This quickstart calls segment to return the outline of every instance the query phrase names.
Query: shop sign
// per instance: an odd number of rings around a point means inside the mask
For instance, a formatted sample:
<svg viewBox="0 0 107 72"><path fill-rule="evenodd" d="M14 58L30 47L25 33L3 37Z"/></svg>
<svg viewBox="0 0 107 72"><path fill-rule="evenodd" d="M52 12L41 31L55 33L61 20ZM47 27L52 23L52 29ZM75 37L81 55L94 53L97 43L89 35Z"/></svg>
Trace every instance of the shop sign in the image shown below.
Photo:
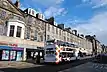
<svg viewBox="0 0 107 72"><path fill-rule="evenodd" d="M8 45L8 43L2 42L0 42L0 45Z"/></svg>
<svg viewBox="0 0 107 72"><path fill-rule="evenodd" d="M8 44L10 45L8 46L17 47L17 44Z"/></svg>
<svg viewBox="0 0 107 72"><path fill-rule="evenodd" d="M13 50L25 50L23 48L17 47L12 47Z"/></svg>
<svg viewBox="0 0 107 72"><path fill-rule="evenodd" d="M4 42L0 42L0 45L5 45L15 47L19 46L17 44L13 44Z"/></svg>

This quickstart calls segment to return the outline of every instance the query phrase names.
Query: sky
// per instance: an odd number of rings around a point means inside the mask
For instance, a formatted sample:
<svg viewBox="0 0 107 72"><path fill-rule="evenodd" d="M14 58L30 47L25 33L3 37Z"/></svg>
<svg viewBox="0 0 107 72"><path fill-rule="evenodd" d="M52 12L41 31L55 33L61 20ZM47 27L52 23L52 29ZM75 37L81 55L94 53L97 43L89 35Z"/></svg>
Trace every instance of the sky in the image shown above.
<svg viewBox="0 0 107 72"><path fill-rule="evenodd" d="M54 16L52 17L56 17L55 18L56 23L60 24L61 23L65 24L66 27L71 27L71 29L77 29L79 34L90 35L88 34L92 35L96 35L97 39L103 44L107 45L107 38L106 40L107 34L107 25L106 27L107 19L107 0L20 0L21 6L19 7L23 10L27 8L32 8L36 10L36 11L41 13L44 14L45 18L48 18ZM14 3L17 0L13 0Z"/></svg>

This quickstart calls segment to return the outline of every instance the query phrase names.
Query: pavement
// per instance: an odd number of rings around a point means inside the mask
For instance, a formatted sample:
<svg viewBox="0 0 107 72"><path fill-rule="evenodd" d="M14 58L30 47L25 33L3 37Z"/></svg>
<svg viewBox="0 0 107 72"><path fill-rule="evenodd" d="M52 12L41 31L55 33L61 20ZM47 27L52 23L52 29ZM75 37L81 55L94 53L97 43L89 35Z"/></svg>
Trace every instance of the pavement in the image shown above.
<svg viewBox="0 0 107 72"><path fill-rule="evenodd" d="M42 64L37 64L25 62L6 62L4 61L5 62L0 62L0 72L31 72L29 71L33 72L37 71L35 72L107 72L107 64L102 64L94 62L95 60L94 59L89 57L85 57L84 60L82 57L81 59L76 61L72 61L68 63L63 63L58 65L54 65Z"/></svg>
<svg viewBox="0 0 107 72"><path fill-rule="evenodd" d="M13 68L14 67L2 68L0 69L0 72L35 72L36 71L36 72L58 72L58 71L61 71L69 68L76 67L76 66L79 66L79 65L84 64L90 61L91 59L83 59L83 60L71 61L71 62L69 62L69 63L67 62L67 63L61 63L62 64L54 65L52 64L50 65L50 64L40 64L39 66L38 64L35 64L35 66L34 67L27 67L28 66L27 64L29 64L29 63L25 64L25 67L22 67L19 62L19 66L17 64L14 63L16 65L16 67ZM22 64L22 63L21 63ZM26 66L27 65L27 66ZM18 67L17 66L18 66ZM17 68L16 67L17 67Z"/></svg>
<svg viewBox="0 0 107 72"><path fill-rule="evenodd" d="M37 64L30 60L31 61L26 62L22 62L14 61L0 61L0 68L20 68L18 69L22 68L26 68L39 66L44 66L42 65ZM91 58L90 56L88 57L80 58L80 60ZM43 61L42 62L43 64Z"/></svg>
<svg viewBox="0 0 107 72"><path fill-rule="evenodd" d="M58 72L107 72L107 64L102 64L90 62L84 64L71 68L60 71Z"/></svg>
<svg viewBox="0 0 107 72"><path fill-rule="evenodd" d="M43 65L40 65L32 63L23 62L11 61L0 61L0 69L3 68L15 68L20 69L25 68L34 67L38 66L38 67Z"/></svg>

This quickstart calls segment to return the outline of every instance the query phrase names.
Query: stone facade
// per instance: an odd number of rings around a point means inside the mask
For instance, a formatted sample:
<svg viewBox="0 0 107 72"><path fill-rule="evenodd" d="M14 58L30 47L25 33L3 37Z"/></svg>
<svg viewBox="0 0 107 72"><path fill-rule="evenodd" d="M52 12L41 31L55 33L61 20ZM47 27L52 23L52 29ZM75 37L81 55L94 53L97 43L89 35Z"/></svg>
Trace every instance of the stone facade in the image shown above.
<svg viewBox="0 0 107 72"><path fill-rule="evenodd" d="M27 16L22 12L21 11L21 10L16 7L11 1L5 0L1 0L0 3L0 36L8 36L7 32L8 30L8 23L11 21L16 20L17 22L17 19L20 23L20 21L23 22L23 23L25 27L25 31L23 36L25 37L22 39L29 39L34 41L35 35L35 30L37 33L37 40L34 42L38 41L36 42L43 42L44 40L45 26L45 22L44 22L41 20L34 17L30 15L27 15ZM30 36L29 37L29 38L26 37Z"/></svg>
<svg viewBox="0 0 107 72"><path fill-rule="evenodd" d="M89 54L93 53L92 52L92 43L84 37L82 37L76 34L75 34L71 32L73 31L69 32L54 25L47 23L46 26L46 40L50 39L54 39L66 42L72 43L76 45L80 48L86 49L86 50L88 53Z"/></svg>
<svg viewBox="0 0 107 72"><path fill-rule="evenodd" d="M25 39L28 39L39 42L44 42L45 34L45 23L47 22L41 21L43 20L37 19L37 18L30 15L26 16L25 18L26 22L25 20L26 24L25 35Z"/></svg>
<svg viewBox="0 0 107 72"><path fill-rule="evenodd" d="M24 20L23 15L16 9L11 5L11 3L6 0L1 0L0 3L0 35L5 35L6 37L7 33L6 35L7 29L7 24L9 20L9 19L13 19Z"/></svg>

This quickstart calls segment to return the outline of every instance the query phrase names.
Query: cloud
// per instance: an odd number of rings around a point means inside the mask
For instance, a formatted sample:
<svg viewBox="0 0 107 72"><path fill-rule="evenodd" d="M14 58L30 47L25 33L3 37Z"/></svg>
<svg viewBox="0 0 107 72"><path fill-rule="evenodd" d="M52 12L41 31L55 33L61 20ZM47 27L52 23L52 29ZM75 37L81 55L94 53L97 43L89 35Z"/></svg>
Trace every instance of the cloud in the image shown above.
<svg viewBox="0 0 107 72"><path fill-rule="evenodd" d="M33 2L38 3L42 5L47 7L54 6L58 4L60 4L65 0L44 0L46 1L40 0L32 0Z"/></svg>
<svg viewBox="0 0 107 72"><path fill-rule="evenodd" d="M73 16L75 17L69 18L69 19L64 21L64 24L66 24L68 28L69 25L73 27L74 27L81 24L87 24L88 22L88 20L84 20L77 17L77 16Z"/></svg>
<svg viewBox="0 0 107 72"><path fill-rule="evenodd" d="M107 6L107 0L82 0L82 4L90 4L94 10L94 8L99 8L105 6Z"/></svg>
<svg viewBox="0 0 107 72"><path fill-rule="evenodd" d="M53 17L58 16L60 15L63 16L68 12L65 10L66 9L62 7L62 2L63 4L64 0L32 0L28 1L22 0L24 1L24 5L21 5L21 9L24 10L26 8L30 8L28 7L32 8L33 6L33 9L36 8L36 11L45 15L46 19L48 17L55 16ZM30 5L31 6L28 5L29 3ZM25 4L25 2L26 2L26 3ZM37 7L38 7L38 8L37 9Z"/></svg>
<svg viewBox="0 0 107 72"><path fill-rule="evenodd" d="M21 10L25 10L27 8L25 7L20 7Z"/></svg>
<svg viewBox="0 0 107 72"><path fill-rule="evenodd" d="M48 18L52 16L56 17L57 16L64 16L67 12L65 8L61 7L61 4L65 1L63 0L46 0L45 3L46 1L46 5L44 5L49 7L44 11L44 15ZM42 0L39 1L40 3L41 1ZM44 2L43 4L45 4ZM37 1L38 1L38 0L37 0Z"/></svg>
<svg viewBox="0 0 107 72"><path fill-rule="evenodd" d="M107 12L102 12L104 13L100 13L94 16L86 23L77 25L76 27L73 27L73 29L77 29L79 33L82 33L86 35L88 34L95 35L97 36L98 40L107 45L107 39L106 41L107 33L107 26L106 28L107 24Z"/></svg>
<svg viewBox="0 0 107 72"><path fill-rule="evenodd" d="M93 7L91 8L97 8L102 7L106 5L107 7L107 0L91 0Z"/></svg>
<svg viewBox="0 0 107 72"><path fill-rule="evenodd" d="M20 3L20 8L21 10L25 10L27 8L25 7L21 4Z"/></svg>
<svg viewBox="0 0 107 72"><path fill-rule="evenodd" d="M54 17L59 15L63 15L67 13L65 10L65 8L55 7L49 7L44 13L45 16L48 17L54 16Z"/></svg>

